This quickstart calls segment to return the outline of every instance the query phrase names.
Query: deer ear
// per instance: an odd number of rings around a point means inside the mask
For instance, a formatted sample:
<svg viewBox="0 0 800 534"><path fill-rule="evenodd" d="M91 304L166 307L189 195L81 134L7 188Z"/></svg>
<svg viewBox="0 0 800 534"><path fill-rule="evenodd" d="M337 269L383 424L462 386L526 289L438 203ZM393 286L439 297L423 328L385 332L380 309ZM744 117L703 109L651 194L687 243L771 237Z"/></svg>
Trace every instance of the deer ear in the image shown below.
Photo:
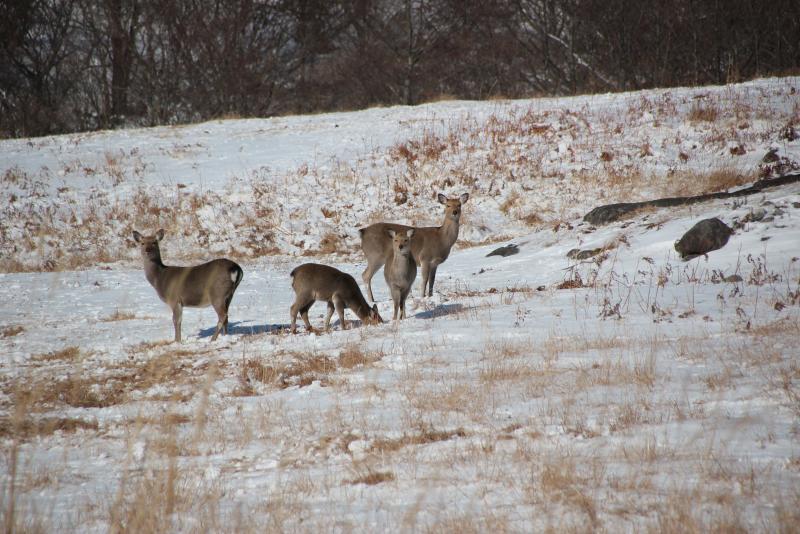
<svg viewBox="0 0 800 534"><path fill-rule="evenodd" d="M133 233L133 238L136 243L141 243L142 237L142 236L139 232L134 230Z"/></svg>
<svg viewBox="0 0 800 534"><path fill-rule="evenodd" d="M469 198L469 193L464 193L460 196L460 200L462 204L466 202Z"/></svg>
<svg viewBox="0 0 800 534"><path fill-rule="evenodd" d="M391 238L394 238L396 234L396 232L392 229L387 229L387 233L389 234Z"/></svg>
<svg viewBox="0 0 800 534"><path fill-rule="evenodd" d="M163 229L159 229L156 234L156 238L159 242L160 241L164 238L165 232Z"/></svg>
<svg viewBox="0 0 800 534"><path fill-rule="evenodd" d="M440 193L437 195L437 199L440 204L446 204L447 198L446 196Z"/></svg>
<svg viewBox="0 0 800 534"><path fill-rule="evenodd" d="M415 233L415 229L414 228L407 230L407 235L409 238L413 237L414 233Z"/></svg>

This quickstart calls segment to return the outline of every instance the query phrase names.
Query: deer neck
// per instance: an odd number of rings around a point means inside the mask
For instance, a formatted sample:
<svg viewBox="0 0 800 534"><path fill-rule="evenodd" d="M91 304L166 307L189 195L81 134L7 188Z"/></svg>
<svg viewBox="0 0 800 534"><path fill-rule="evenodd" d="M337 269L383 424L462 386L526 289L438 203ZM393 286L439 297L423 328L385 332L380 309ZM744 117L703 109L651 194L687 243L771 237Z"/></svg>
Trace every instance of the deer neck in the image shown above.
<svg viewBox="0 0 800 534"><path fill-rule="evenodd" d="M392 264L395 269L401 269L405 267L410 261L410 254L400 254L393 250L392 260Z"/></svg>
<svg viewBox="0 0 800 534"><path fill-rule="evenodd" d="M157 283L166 267L161 260L160 252L156 250L156 253L149 256L143 257L143 261L146 278L151 285L157 288Z"/></svg>
<svg viewBox="0 0 800 534"><path fill-rule="evenodd" d="M352 305L347 305L359 318L364 324L369 317L370 307L367 302L363 297L363 295L360 299L357 295L353 300Z"/></svg>
<svg viewBox="0 0 800 534"><path fill-rule="evenodd" d="M442 244L449 247L453 245L458 238L459 226L459 219L454 220L447 216L446 215L442 225L439 229L439 233Z"/></svg>

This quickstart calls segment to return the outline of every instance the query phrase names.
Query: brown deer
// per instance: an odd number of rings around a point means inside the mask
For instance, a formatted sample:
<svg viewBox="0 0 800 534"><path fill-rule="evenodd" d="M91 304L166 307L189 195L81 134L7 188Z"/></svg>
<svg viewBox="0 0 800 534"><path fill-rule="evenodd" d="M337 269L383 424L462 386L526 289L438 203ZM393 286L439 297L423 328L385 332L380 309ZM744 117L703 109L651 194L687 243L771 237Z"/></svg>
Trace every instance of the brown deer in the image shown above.
<svg viewBox="0 0 800 534"><path fill-rule="evenodd" d="M155 289L158 295L172 310L176 342L181 342L181 324L183 307L202 307L213 306L218 316L218 320L215 332L212 337L212 341L216 340L220 332L227 334L228 318L228 310L234 293L243 277L243 271L239 265L229 259L216 259L200 265L183 267L166 265L162 262L159 243L164 238L164 230L160 228L154 236L144 236L137 231L133 231L133 238L140 246L146 278Z"/></svg>
<svg viewBox="0 0 800 534"><path fill-rule="evenodd" d="M325 327L326 331L330 329L330 320L335 309L338 313L342 329L346 329L346 324L344 316L344 308L350 308L364 324L376 324L384 322L378 312L377 305L369 306L355 280L352 276L337 269L329 266L311 263L306 263L295 268L290 274L292 278L292 287L295 293L295 300L290 309L291 315L291 332L296 334L296 319L299 312L309 332L314 332L308 318L308 311L315 301L327 301L328 311L325 321Z"/></svg>
<svg viewBox="0 0 800 534"><path fill-rule="evenodd" d="M405 319L406 315L405 310L406 299L410 291L416 276L417 270L416 262L411 254L411 240L415 232L413 228L403 232L396 232L392 229L387 230L392 239L392 250L384 268L384 277L389 288L393 301L393 320L398 320L398 310L401 319Z"/></svg>
<svg viewBox="0 0 800 534"><path fill-rule="evenodd" d="M445 206L443 224L438 227L416 227L411 243L411 255L422 270L422 296L432 296L437 267L448 258L451 248L458 238L459 222L463 204L469 199L469 193L464 193L458 198L451 199L440 193L437 197L439 203ZM360 230L362 249L367 259L368 264L362 276L364 282L367 287L370 300L374 302L371 286L371 280L374 275L386 262L392 252L392 239L388 231L406 232L413 227L391 223L376 223Z"/></svg>

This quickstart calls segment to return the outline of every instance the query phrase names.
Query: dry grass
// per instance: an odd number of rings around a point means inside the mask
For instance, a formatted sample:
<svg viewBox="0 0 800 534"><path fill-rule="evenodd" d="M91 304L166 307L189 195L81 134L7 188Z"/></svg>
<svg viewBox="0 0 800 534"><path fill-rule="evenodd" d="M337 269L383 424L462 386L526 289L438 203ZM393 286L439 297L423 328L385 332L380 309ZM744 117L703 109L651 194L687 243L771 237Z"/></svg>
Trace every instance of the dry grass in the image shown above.
<svg viewBox="0 0 800 534"><path fill-rule="evenodd" d="M110 322L123 321L135 319L135 313L125 311L121 311L117 309L110 316L104 317L99 320L102 322Z"/></svg>
<svg viewBox="0 0 800 534"><path fill-rule="evenodd" d="M78 408L101 408L111 406L119 403L123 400L122 389L114 385L108 383L104 380L95 380L80 373L77 373L64 379L54 380L49 378L21 381L17 383L6 392L11 395L14 404L29 406L36 409L47 409L62 404Z"/></svg>
<svg viewBox="0 0 800 534"><path fill-rule="evenodd" d="M720 116L720 111L717 105L705 102L695 102L690 109L687 115L687 119L691 122L708 122L712 123L717 122Z"/></svg>
<svg viewBox="0 0 800 534"><path fill-rule="evenodd" d="M8 338L16 336L25 331L24 327L20 325L11 325L3 327L0 331L0 338Z"/></svg>
<svg viewBox="0 0 800 534"><path fill-rule="evenodd" d="M382 351L366 352L362 350L359 346L352 344L343 348L338 358L338 367L345 369L350 369L370 365L382 359L384 355Z"/></svg>
<svg viewBox="0 0 800 534"><path fill-rule="evenodd" d="M31 360L37 362L47 362L58 361L73 362L79 359L82 354L78 346L71 346L60 350L31 356Z"/></svg>
<svg viewBox="0 0 800 534"><path fill-rule="evenodd" d="M345 243L340 235L334 232L327 232L321 238L318 251L314 253L306 251L303 255L318 254L329 254L346 252L347 248Z"/></svg>
<svg viewBox="0 0 800 534"><path fill-rule="evenodd" d="M330 385L334 382L330 376L342 369L346 370L369 365L381 359L385 355L380 351L365 351L356 345L352 344L343 348L338 358L331 358L313 353L304 353L292 352L285 354L292 359L279 364L267 365L256 359L246 359L241 362L239 372L239 384L232 394L236 396L249 396L257 394L254 382L278 387L282 389L294 386L305 387L316 381L324 385Z"/></svg>
<svg viewBox="0 0 800 534"><path fill-rule="evenodd" d="M178 350L163 353L143 362L130 361L111 368L104 368L101 376L92 375L85 369L76 369L65 378L55 378L43 376L31 377L6 388L6 393L12 396L15 403L22 403L40 410L52 408L61 404L78 408L104 408L126 402L131 392L146 392L157 385L168 384L175 391L168 396L169 400L187 401L187 395L179 392L179 386L192 384L198 381L204 369L194 367L180 358L195 354L191 352ZM43 354L35 358L39 361L63 361L72 362L78 359L81 353L76 347L70 347L56 353Z"/></svg>
<svg viewBox="0 0 800 534"><path fill-rule="evenodd" d="M677 172L669 179L669 189L664 192L672 195L689 196L724 191L754 182L758 177L754 171L746 172L733 168L721 168L707 172Z"/></svg>
<svg viewBox="0 0 800 534"><path fill-rule="evenodd" d="M393 473L386 471L376 471L368 470L368 472L354 479L346 481L348 484L355 485L357 484L374 485L395 480L395 476Z"/></svg>
<svg viewBox="0 0 800 534"><path fill-rule="evenodd" d="M68 433L74 433L80 430L98 430L98 423L95 421L88 421L81 419L64 417L26 418L21 420L17 420L7 418L0 418L0 438L10 438L22 440L27 440L32 438L49 436L57 432Z"/></svg>
<svg viewBox="0 0 800 534"><path fill-rule="evenodd" d="M385 454L395 452L404 447L415 445L423 445L445 441L457 438L463 438L467 436L467 432L461 428L451 431L441 431L430 428L422 428L419 432L409 435L404 435L399 438L377 438L373 440L370 446L370 452L381 454Z"/></svg>

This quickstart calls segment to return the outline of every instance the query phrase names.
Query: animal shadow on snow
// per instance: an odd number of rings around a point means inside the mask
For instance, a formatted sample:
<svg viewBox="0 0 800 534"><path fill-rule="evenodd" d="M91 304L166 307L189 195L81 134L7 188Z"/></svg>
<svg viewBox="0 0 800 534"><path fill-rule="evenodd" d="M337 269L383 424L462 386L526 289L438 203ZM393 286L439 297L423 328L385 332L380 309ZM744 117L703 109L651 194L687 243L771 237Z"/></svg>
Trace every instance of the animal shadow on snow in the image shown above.
<svg viewBox="0 0 800 534"><path fill-rule="evenodd" d="M453 314L456 314L465 310L465 306L459 303L454 303L452 304L441 304L432 309L417 313L413 316L418 319L429 319L441 317Z"/></svg>
<svg viewBox="0 0 800 534"><path fill-rule="evenodd" d="M241 321L236 322L229 322L228 327L228 335L238 335L243 336L259 334L277 334L288 330L291 326L287 324L245 324ZM216 329L216 325L212 327L200 330L199 337L203 338L212 336Z"/></svg>

